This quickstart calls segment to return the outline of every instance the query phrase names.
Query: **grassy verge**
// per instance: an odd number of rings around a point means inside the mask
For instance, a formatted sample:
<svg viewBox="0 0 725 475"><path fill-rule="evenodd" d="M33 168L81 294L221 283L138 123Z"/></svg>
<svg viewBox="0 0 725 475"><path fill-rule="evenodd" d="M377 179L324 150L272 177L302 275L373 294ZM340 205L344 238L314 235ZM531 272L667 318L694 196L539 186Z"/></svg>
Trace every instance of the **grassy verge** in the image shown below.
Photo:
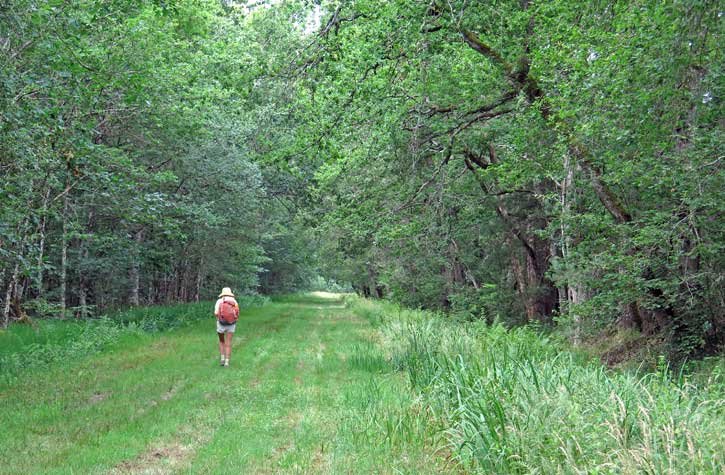
<svg viewBox="0 0 725 475"><path fill-rule="evenodd" d="M674 376L665 369L646 375L606 370L603 366L561 349L554 343L528 329L507 330L499 326L489 327L479 323L454 324L426 312L403 310L392 305L353 299L355 312L365 316L379 328L388 357L396 368L404 372L426 408L445 432L449 448L465 470L480 473L583 473L668 474L683 473L716 474L724 473L725 380L721 364L714 367L705 380L699 375L695 384L683 375Z"/></svg>
<svg viewBox="0 0 725 475"><path fill-rule="evenodd" d="M203 302L194 304L182 304L167 306L142 307L113 312L96 318L83 320L67 319L38 319L33 326L25 325L13 325L8 329L0 332L0 385L11 383L19 373L43 369L55 363L70 361L101 351L124 339L132 339L140 334L169 331L208 319L213 303ZM241 307L245 308L263 305L267 299L256 296L243 297L238 298Z"/></svg>

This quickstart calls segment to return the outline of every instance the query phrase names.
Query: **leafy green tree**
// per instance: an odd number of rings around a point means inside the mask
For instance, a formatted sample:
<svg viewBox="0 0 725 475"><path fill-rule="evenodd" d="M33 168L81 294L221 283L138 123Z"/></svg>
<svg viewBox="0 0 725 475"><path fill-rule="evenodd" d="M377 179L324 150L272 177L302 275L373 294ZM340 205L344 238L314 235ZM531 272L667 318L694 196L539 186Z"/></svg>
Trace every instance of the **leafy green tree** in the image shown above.
<svg viewBox="0 0 725 475"><path fill-rule="evenodd" d="M714 223L722 208L722 172L716 150L721 141L719 89L722 61L717 54L721 15L714 2L592 2L588 3L508 1L493 5L464 2L343 2L330 4L314 50L301 63L316 66L306 82L312 96L325 98L318 121L309 121L319 133L321 154L328 157L317 177L334 195L334 226L342 226L357 245L341 252L353 266L367 265L373 272L358 272L391 287L394 296L408 303L445 307L472 288L486 302L492 289L515 289L528 320L558 321L571 327L577 339L582 332L616 324L637 329L646 335L665 334L680 355L715 348L722 344L722 293L717 282L722 276L722 228ZM503 280L473 269L483 259ZM500 307L516 311L502 290ZM350 261L351 252L362 259Z"/></svg>

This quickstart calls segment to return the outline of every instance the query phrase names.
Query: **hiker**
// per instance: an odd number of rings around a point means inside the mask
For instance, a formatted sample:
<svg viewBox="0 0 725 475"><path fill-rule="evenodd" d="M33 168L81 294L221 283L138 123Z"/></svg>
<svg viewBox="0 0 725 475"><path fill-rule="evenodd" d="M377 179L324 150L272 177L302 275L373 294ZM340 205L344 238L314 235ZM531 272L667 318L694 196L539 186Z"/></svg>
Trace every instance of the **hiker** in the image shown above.
<svg viewBox="0 0 725 475"><path fill-rule="evenodd" d="M219 340L220 362L221 366L229 366L229 361L231 352L232 338L235 331L239 313L239 307L230 288L223 288L215 305L214 313L217 319L217 332Z"/></svg>

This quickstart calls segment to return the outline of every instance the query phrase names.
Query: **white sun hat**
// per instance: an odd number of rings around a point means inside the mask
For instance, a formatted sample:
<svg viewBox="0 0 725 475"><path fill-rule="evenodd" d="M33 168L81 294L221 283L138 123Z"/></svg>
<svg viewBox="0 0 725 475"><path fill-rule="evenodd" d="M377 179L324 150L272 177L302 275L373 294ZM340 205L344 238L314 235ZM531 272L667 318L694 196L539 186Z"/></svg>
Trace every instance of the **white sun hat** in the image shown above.
<svg viewBox="0 0 725 475"><path fill-rule="evenodd" d="M234 297L234 295L229 287L224 287L221 292L219 296L220 298L225 296Z"/></svg>

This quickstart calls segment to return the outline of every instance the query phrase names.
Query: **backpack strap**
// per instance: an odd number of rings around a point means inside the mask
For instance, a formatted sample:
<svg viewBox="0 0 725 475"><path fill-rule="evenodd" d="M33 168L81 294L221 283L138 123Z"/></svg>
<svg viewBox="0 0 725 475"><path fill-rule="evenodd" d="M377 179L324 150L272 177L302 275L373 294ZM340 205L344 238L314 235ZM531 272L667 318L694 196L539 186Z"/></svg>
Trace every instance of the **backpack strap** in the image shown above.
<svg viewBox="0 0 725 475"><path fill-rule="evenodd" d="M220 319L221 319L223 307L226 299L226 296L224 296L219 304L219 314L217 318Z"/></svg>

